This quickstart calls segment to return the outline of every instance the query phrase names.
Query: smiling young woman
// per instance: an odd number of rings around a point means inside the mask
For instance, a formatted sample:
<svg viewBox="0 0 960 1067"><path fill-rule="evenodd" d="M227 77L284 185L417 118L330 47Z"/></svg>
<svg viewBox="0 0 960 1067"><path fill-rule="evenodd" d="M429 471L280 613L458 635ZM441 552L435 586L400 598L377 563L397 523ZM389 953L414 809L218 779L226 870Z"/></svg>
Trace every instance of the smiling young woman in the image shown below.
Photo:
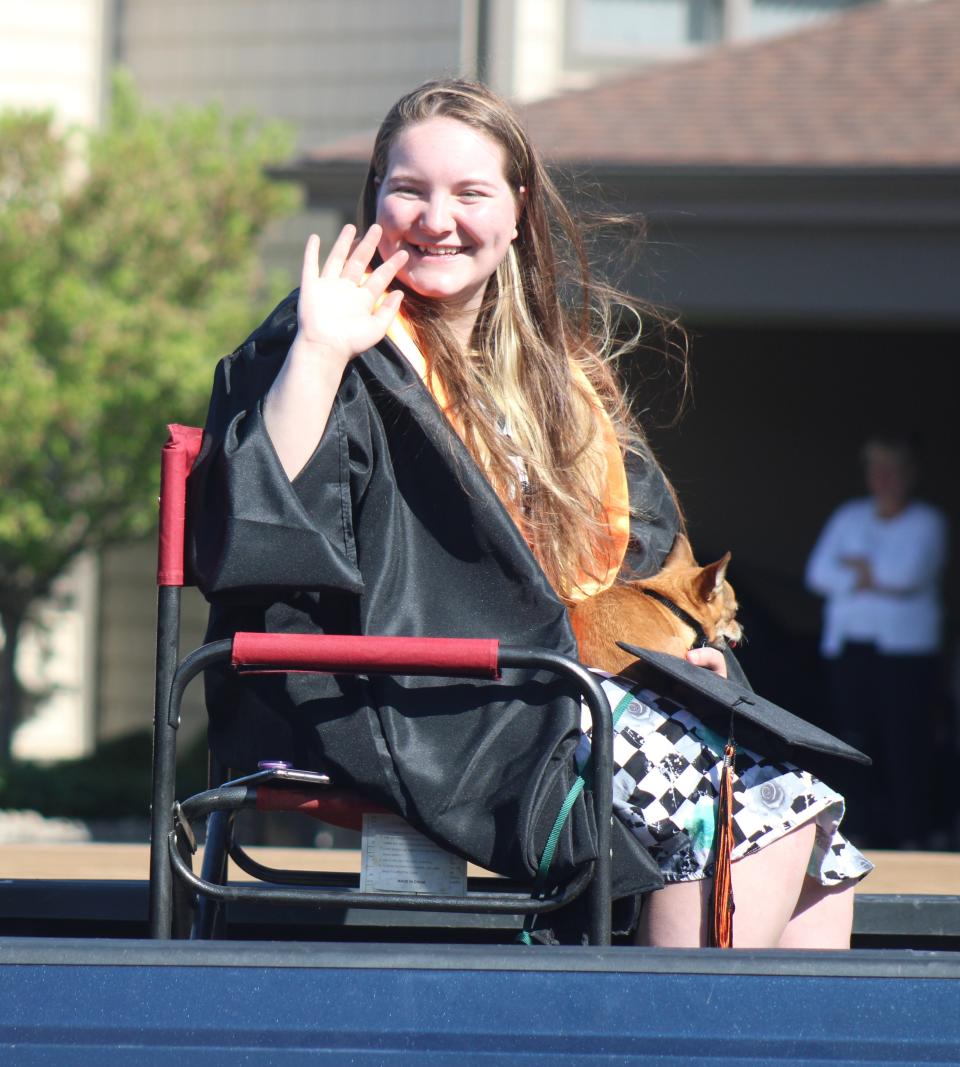
<svg viewBox="0 0 960 1067"><path fill-rule="evenodd" d="M444 318L457 324L458 341L468 346L488 283L518 235L517 221L522 208L524 188L512 188L505 177L505 150L488 136L454 119L438 116L402 129L389 150L386 172L378 182L376 221L383 228L378 250L384 259L403 249L409 257L398 273L398 280L422 297L444 302Z"/></svg>
<svg viewBox="0 0 960 1067"><path fill-rule="evenodd" d="M362 197L359 231L346 226L321 262L318 238L307 239L300 287L218 369L200 456L191 478L194 573L211 603L209 639L247 630L486 637L577 656L567 608L623 579L658 572L684 524L674 494L635 423L611 367L622 322L639 319L635 301L593 278L574 221L510 107L481 85L449 80L423 85L394 104L378 133ZM423 680L299 675L248 677L210 672L207 682L211 742L223 764L246 767L264 754L324 768L482 866L519 878L533 877L556 814L576 777L576 753L585 744L578 701L527 672L507 671L503 687ZM713 878L715 809L724 761L723 745L689 711L611 677L602 684L626 708L616 753L615 895L631 902L666 881L646 906L640 931L651 944L701 944L704 892ZM870 865L837 834L843 799L806 773L742 750L734 804L739 839L733 850L732 880L743 902L733 943L839 946L849 939L853 884ZM578 801L553 859L558 880L591 855L591 815ZM692 662L721 673L737 668L727 650L707 648L688 653ZM675 787L681 765L697 768L688 794Z"/></svg>

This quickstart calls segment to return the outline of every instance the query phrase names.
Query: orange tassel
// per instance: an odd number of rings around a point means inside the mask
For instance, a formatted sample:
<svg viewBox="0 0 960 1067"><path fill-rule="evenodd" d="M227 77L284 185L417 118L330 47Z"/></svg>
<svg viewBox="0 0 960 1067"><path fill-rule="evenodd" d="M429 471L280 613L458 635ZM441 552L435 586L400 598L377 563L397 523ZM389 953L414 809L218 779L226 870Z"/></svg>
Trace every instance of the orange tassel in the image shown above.
<svg viewBox="0 0 960 1067"><path fill-rule="evenodd" d="M732 889L731 864L731 854L733 846L733 778L736 747L731 738L725 746L718 801L715 872L711 904L711 916L710 947L731 948L733 944L733 916L735 908Z"/></svg>

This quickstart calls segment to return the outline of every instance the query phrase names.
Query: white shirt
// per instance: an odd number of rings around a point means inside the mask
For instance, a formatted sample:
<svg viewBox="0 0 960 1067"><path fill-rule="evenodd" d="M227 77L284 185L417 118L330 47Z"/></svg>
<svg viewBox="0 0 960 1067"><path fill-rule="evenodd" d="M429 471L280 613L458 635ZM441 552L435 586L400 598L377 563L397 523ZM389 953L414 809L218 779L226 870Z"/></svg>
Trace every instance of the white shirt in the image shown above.
<svg viewBox="0 0 960 1067"><path fill-rule="evenodd" d="M929 504L914 501L893 518L879 518L872 498L861 498L841 505L827 522L806 565L806 586L826 599L821 647L824 656L838 656L844 641L870 642L887 654L931 654L940 647L942 614L939 586L947 551L947 524L941 512ZM840 562L845 556L868 560L878 590L855 590L856 570Z"/></svg>

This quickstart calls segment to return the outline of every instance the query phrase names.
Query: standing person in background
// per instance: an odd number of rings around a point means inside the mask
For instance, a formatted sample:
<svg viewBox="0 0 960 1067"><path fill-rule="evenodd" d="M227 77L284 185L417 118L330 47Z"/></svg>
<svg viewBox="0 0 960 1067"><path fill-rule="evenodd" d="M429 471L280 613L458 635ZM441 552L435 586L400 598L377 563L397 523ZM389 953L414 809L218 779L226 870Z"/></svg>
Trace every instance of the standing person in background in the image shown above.
<svg viewBox="0 0 960 1067"><path fill-rule="evenodd" d="M821 650L830 667L837 733L875 759L871 775L845 784L855 821L853 829L874 846L909 847L922 843L937 815L927 801L942 757L934 743L933 708L937 692L942 621L940 585L946 559L948 527L939 509L914 498L918 472L916 445L908 436L878 435L871 437L862 449L868 495L842 504L828 520L807 563L806 587L826 599Z"/></svg>

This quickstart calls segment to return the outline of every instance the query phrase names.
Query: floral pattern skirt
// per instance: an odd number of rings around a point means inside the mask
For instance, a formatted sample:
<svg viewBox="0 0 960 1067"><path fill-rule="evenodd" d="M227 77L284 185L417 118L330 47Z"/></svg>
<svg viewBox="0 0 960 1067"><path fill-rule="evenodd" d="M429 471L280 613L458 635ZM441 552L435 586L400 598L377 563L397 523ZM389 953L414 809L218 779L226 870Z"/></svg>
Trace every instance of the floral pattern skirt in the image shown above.
<svg viewBox="0 0 960 1067"><path fill-rule="evenodd" d="M704 725L700 719L685 708L646 689L635 689L625 680L604 675L602 683L612 708L622 707L614 732L614 812L655 858L667 883L712 878L718 791L725 739ZM837 831L844 812L844 798L820 780L790 763L772 761L738 746L733 793L734 861L752 854L810 820L816 821L816 837L807 873L826 886L863 878L874 866ZM587 735L582 740L578 760L584 759L590 747ZM589 728L589 716L584 711L584 729Z"/></svg>

